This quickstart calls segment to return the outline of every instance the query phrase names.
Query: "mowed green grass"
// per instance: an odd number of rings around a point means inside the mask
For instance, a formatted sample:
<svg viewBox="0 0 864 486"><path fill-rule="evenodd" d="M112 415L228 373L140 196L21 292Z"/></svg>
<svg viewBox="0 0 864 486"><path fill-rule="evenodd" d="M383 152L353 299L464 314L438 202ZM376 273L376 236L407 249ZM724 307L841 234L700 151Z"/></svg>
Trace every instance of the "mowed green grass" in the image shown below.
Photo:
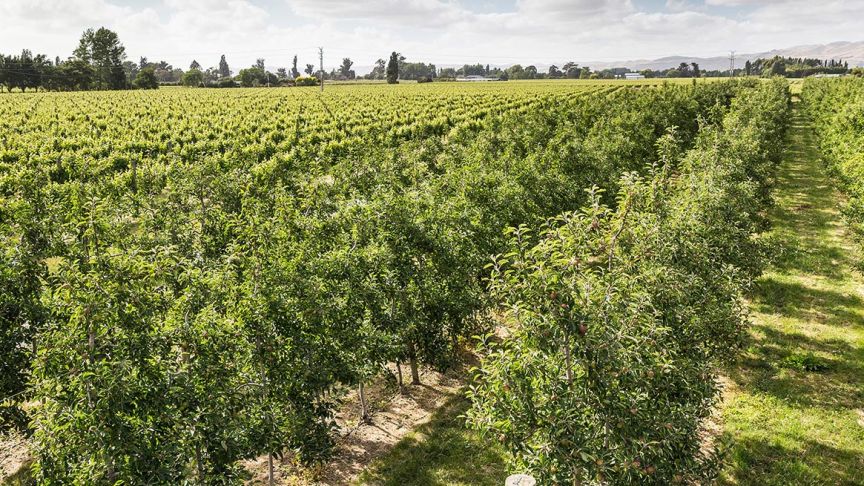
<svg viewBox="0 0 864 486"><path fill-rule="evenodd" d="M460 394L449 401L435 413L430 421L407 435L385 456L372 464L361 474L358 483L392 486L414 485L435 486L456 485L465 486L502 486L507 475L504 452L494 441L466 428L463 415L469 405L467 398Z"/></svg>
<svg viewBox="0 0 864 486"><path fill-rule="evenodd" d="M841 210L842 201L819 158L811 126L801 110L796 107L786 157L781 167L775 192L776 206L771 212L773 228L769 235L776 243L778 251L774 265L761 277L750 297L753 323L751 345L727 374L731 381L723 409L724 437L733 440L722 484L758 485L864 485L864 278L856 269L855 252L850 238L846 235Z"/></svg>

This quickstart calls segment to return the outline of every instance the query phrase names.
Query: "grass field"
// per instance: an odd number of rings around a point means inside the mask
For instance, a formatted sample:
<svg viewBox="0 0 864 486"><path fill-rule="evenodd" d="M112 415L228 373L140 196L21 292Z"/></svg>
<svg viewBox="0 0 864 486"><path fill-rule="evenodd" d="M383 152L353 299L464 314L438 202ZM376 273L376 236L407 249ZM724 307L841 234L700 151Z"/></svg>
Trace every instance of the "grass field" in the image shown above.
<svg viewBox="0 0 864 486"><path fill-rule="evenodd" d="M796 109L786 158L782 166L775 194L777 204L770 216L774 225L771 235L778 245L777 263L759 280L750 301L753 314L752 343L737 365L728 370L732 385L724 406L725 436L733 441L729 464L722 482L729 484L864 484L864 280L851 259L853 252L839 209L840 197L827 177L814 144L814 135L807 119Z"/></svg>
<svg viewBox="0 0 864 486"><path fill-rule="evenodd" d="M503 450L476 433L465 429L465 421L462 415L469 405L465 397L456 397L436 412L431 421L414 431L397 444L386 457L370 465L360 478L358 484L378 484L393 486L409 484L440 485L468 485L498 486L506 475L505 459Z"/></svg>

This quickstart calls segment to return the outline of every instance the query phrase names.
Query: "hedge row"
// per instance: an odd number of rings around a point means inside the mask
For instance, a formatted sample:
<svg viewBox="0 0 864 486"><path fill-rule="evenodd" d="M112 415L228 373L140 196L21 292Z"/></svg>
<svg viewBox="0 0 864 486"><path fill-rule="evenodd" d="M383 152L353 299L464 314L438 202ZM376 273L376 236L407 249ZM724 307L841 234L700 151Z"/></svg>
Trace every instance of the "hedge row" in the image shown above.
<svg viewBox="0 0 864 486"><path fill-rule="evenodd" d="M643 174L624 174L612 205L602 203L602 191L593 187L582 210L564 213L540 226L520 226L511 230L510 250L495 259L490 286L501 307L503 331L484 337L479 348L483 356L470 397L470 423L507 447L515 469L533 473L541 484L690 484L715 478L719 462L717 452L703 446L705 425L720 395L716 365L736 354L746 333L747 319L741 294L761 269L763 249L756 236L765 228L762 217L787 123L789 97L786 82L776 80L739 92L719 125L704 125L692 150L678 153L673 131L658 142L658 161Z"/></svg>
<svg viewBox="0 0 864 486"><path fill-rule="evenodd" d="M864 243L864 78L844 78L842 79L809 79L805 81L802 96L809 115L813 119L821 150L842 190L847 196L844 212L853 236L861 247Z"/></svg>

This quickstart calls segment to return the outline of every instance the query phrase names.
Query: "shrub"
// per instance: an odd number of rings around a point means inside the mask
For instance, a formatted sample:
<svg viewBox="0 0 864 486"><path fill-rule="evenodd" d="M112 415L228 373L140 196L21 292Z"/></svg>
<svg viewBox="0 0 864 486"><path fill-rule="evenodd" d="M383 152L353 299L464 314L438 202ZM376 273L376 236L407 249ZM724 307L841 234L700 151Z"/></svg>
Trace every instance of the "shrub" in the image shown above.
<svg viewBox="0 0 864 486"><path fill-rule="evenodd" d="M202 85L204 79L203 74L200 70L196 69L191 69L183 74L180 82L183 86L192 87L197 87Z"/></svg>
<svg viewBox="0 0 864 486"><path fill-rule="evenodd" d="M829 367L827 363L822 359L813 354L814 353L795 353L785 357L781 360L780 364L782 367L800 371L815 372L820 372L828 369Z"/></svg>
<svg viewBox="0 0 864 486"><path fill-rule="evenodd" d="M295 86L317 86L320 82L318 78L314 76L300 76L295 79Z"/></svg>
<svg viewBox="0 0 864 486"><path fill-rule="evenodd" d="M140 70L136 76L134 83L134 87L138 89L159 89L159 83L155 75L155 71L151 66Z"/></svg>

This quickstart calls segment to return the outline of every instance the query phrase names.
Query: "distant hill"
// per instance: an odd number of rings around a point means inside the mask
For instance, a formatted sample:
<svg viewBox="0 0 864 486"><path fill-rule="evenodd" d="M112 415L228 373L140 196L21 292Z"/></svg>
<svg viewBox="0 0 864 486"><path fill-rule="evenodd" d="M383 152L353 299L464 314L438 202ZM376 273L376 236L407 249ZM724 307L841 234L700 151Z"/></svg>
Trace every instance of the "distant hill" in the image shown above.
<svg viewBox="0 0 864 486"><path fill-rule="evenodd" d="M828 44L814 45L803 45L763 52L747 54L736 53L736 67L742 67L747 60L754 60L758 58L770 58L775 56L829 59L841 59L849 62L849 66L864 66L864 41L856 42L836 42ZM594 70L616 67L626 67L636 71L645 69L660 70L676 67L683 62L690 63L697 62L702 70L722 70L729 69L730 62L727 56L707 57L672 56L651 60L636 60L609 62L587 62L581 64L590 66Z"/></svg>

